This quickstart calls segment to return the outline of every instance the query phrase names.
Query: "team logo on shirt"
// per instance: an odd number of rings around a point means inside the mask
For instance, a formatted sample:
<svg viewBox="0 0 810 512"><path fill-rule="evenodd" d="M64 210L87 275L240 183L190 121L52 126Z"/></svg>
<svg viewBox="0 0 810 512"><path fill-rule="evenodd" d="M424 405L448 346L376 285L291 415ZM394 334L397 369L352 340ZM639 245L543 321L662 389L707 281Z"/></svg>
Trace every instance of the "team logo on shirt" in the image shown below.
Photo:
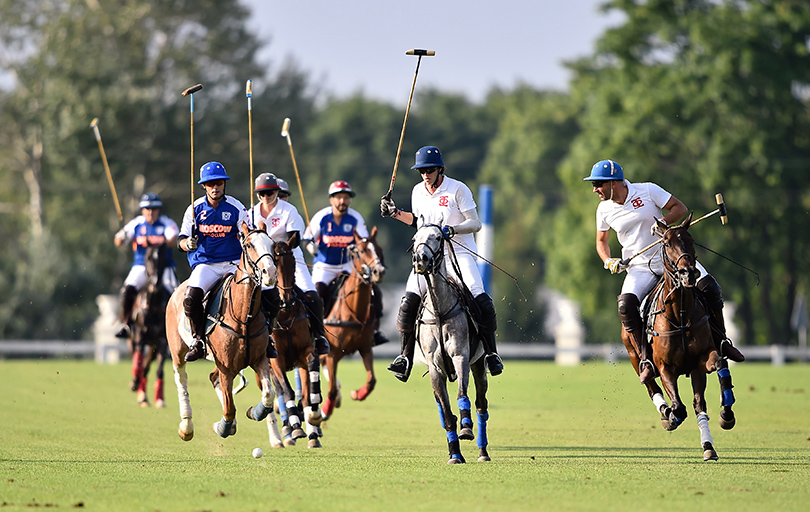
<svg viewBox="0 0 810 512"><path fill-rule="evenodd" d="M439 206L446 207L449 205L449 197L445 195L439 198L439 203L438 201Z"/></svg>
<svg viewBox="0 0 810 512"><path fill-rule="evenodd" d="M280 224L280 219L276 218L272 218L271 221L272 227L275 228Z"/></svg>
<svg viewBox="0 0 810 512"><path fill-rule="evenodd" d="M638 209L644 206L642 199L639 197L631 199L631 205L635 208L633 209Z"/></svg>
<svg viewBox="0 0 810 512"><path fill-rule="evenodd" d="M353 226L348 224L342 226L344 232L350 232L353 230Z"/></svg>
<svg viewBox="0 0 810 512"><path fill-rule="evenodd" d="M229 212L222 212L221 216L223 221L227 221L230 220L231 216L231 213Z"/></svg>

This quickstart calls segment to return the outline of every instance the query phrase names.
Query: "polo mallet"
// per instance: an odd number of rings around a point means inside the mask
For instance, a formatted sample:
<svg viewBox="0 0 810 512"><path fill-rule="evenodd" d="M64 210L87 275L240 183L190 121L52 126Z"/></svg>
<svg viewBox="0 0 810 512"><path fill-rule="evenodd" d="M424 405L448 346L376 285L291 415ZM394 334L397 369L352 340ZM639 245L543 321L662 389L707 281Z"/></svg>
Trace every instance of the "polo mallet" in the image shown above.
<svg viewBox="0 0 810 512"><path fill-rule="evenodd" d="M416 49L412 49L405 52L406 55L416 55L418 58L407 105L404 119L400 136L390 184L389 188L384 197L390 199L392 194L396 178L397 171L408 118L411 105L414 93L415 86L422 57L425 56L435 56L435 50Z"/></svg>
<svg viewBox="0 0 810 512"><path fill-rule="evenodd" d="M94 118L90 125L94 132L99 148L108 181L112 194L119 221L123 220L121 208L119 202L114 184L109 167L99 130L98 125L98 118Z"/></svg>
<svg viewBox="0 0 810 512"><path fill-rule="evenodd" d="M281 136L286 138L289 148L294 169L298 184L305 215L308 226L310 222L310 218L308 214L306 203L304 197L302 185L294 154L291 138L289 133L289 129L291 121L290 118L285 118L281 132Z"/></svg>
<svg viewBox="0 0 810 512"><path fill-rule="evenodd" d="M194 205L194 177L195 173L194 156L194 104L193 95L204 87L202 84L197 84L188 88L182 92L182 96L190 96L190 124L191 156L190 176L191 192L191 204Z"/></svg>
<svg viewBox="0 0 810 512"><path fill-rule="evenodd" d="M246 86L246 93L248 114L249 134L249 157L250 179L250 196L249 194L251 208L253 204L254 168L253 159L253 148L252 125L252 81L247 79Z"/></svg>
<svg viewBox="0 0 810 512"><path fill-rule="evenodd" d="M715 197L718 208L691 222L690 227L703 220L720 212L721 222L724 226L728 221L728 214L722 194L718 193ZM620 261L622 265L627 265L630 261L663 241L662 237L640 250L635 254L628 258Z"/></svg>

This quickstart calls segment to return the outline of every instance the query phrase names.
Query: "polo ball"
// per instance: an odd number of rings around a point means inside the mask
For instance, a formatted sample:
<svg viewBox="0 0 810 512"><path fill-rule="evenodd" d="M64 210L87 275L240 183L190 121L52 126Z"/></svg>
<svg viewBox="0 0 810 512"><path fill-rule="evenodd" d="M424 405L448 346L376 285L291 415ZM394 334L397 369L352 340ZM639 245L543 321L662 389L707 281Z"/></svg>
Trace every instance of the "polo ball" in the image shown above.
<svg viewBox="0 0 810 512"><path fill-rule="evenodd" d="M252 452L252 456L257 459L261 458L263 455L263 450L260 448L255 448Z"/></svg>

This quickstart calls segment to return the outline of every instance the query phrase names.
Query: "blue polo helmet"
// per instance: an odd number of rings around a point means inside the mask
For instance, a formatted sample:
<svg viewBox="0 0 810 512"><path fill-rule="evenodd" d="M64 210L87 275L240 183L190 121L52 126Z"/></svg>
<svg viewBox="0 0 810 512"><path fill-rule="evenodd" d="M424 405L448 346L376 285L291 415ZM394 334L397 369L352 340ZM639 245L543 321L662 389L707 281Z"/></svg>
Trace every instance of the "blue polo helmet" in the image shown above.
<svg viewBox="0 0 810 512"><path fill-rule="evenodd" d="M417 151L415 155L415 163L410 169L416 169L434 167L444 167L444 164L441 152L436 146L424 146Z"/></svg>
<svg viewBox="0 0 810 512"><path fill-rule="evenodd" d="M584 178L584 181L599 181L624 180L623 171L622 167L616 162L612 160L602 160L593 165L590 176Z"/></svg>
<svg viewBox="0 0 810 512"><path fill-rule="evenodd" d="M141 196L139 204L139 208L160 208L164 205L161 200L157 194L153 193L146 193Z"/></svg>
<svg viewBox="0 0 810 512"><path fill-rule="evenodd" d="M221 163L212 161L205 164L200 168L201 179L199 180L198 184L203 184L210 181L221 180L228 180L230 179L226 172L226 170Z"/></svg>

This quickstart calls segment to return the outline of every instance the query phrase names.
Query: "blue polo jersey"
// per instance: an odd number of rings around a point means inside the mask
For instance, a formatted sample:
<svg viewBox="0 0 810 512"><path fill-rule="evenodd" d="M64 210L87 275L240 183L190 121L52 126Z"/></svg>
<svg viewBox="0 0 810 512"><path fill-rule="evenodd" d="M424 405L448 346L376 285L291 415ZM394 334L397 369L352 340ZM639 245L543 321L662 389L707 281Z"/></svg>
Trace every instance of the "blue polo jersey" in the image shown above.
<svg viewBox="0 0 810 512"><path fill-rule="evenodd" d="M319 250L313 261L333 265L343 265L349 261L347 246L354 242L354 230L356 229L360 237L368 237L368 231L364 220L358 212L351 208L342 217L339 223L335 220L331 206L318 211L312 218L305 239L310 237L319 244Z"/></svg>
<svg viewBox="0 0 810 512"><path fill-rule="evenodd" d="M243 221L250 227L249 217L243 204L235 198L226 195L216 207L212 207L204 196L196 200L185 212L180 233L180 237L188 237L192 235L192 226L196 223L198 239L198 245L197 249L188 253L188 260L192 269L202 263L215 263L240 260L242 250L238 235Z"/></svg>
<svg viewBox="0 0 810 512"><path fill-rule="evenodd" d="M139 215L126 224L123 229L128 239L132 241L132 246L134 253L133 266L139 265L144 267L145 263L145 255L148 246L163 246L160 250L164 252L167 266L174 267L175 264L173 260L171 248L164 246L166 238L174 238L178 233L178 229L176 223L171 219L164 215L160 215L153 225L148 223L143 215Z"/></svg>

